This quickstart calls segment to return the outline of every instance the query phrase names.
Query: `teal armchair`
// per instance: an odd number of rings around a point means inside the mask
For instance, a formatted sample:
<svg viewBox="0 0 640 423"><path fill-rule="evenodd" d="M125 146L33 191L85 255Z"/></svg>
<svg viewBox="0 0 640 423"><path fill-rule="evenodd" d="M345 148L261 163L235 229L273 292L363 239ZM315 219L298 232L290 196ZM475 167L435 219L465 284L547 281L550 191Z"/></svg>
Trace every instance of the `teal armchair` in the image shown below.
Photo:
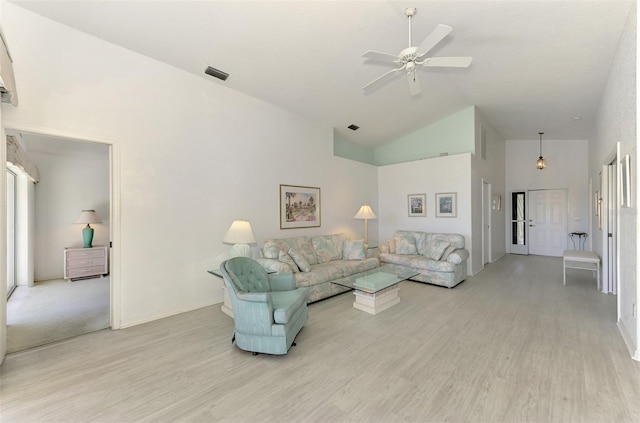
<svg viewBox="0 0 640 423"><path fill-rule="evenodd" d="M296 288L293 274L269 275L260 264L251 258L237 257L223 262L220 267L232 303L235 325L233 340L240 349L256 353L287 354L288 350L294 343L295 338L308 319L307 300L307 288Z"/></svg>

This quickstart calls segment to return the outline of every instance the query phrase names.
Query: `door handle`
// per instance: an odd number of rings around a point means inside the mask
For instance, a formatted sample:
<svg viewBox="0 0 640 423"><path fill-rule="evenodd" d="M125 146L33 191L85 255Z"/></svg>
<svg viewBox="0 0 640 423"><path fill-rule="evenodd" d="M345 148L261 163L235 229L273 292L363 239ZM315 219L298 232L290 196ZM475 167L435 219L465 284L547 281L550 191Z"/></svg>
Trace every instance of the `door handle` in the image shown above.
<svg viewBox="0 0 640 423"><path fill-rule="evenodd" d="M535 227L535 225L530 224L529 226L531 227Z"/></svg>

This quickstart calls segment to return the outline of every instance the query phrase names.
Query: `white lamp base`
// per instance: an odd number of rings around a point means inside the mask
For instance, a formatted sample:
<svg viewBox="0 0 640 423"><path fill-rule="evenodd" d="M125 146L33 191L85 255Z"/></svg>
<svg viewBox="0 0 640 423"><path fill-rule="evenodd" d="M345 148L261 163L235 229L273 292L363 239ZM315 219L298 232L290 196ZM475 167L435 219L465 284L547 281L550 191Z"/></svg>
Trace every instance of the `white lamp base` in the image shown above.
<svg viewBox="0 0 640 423"><path fill-rule="evenodd" d="M229 252L229 256L230 258L239 257L251 257L251 250L249 245L247 244L234 244L231 248Z"/></svg>

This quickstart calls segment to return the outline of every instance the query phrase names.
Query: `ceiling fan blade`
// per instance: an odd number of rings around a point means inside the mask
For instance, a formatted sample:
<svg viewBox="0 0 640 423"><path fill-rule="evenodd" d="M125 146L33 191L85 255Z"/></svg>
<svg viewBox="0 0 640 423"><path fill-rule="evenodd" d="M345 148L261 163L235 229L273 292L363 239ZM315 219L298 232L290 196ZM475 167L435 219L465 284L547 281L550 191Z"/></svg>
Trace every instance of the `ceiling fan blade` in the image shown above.
<svg viewBox="0 0 640 423"><path fill-rule="evenodd" d="M452 27L443 24L439 24L425 39L416 50L420 52L418 57L421 57L429 51L443 39L452 31Z"/></svg>
<svg viewBox="0 0 640 423"><path fill-rule="evenodd" d="M416 74L415 70L412 72L407 73L408 79L409 91L411 96L413 96L417 95L421 93L421 86L418 77L417 72Z"/></svg>
<svg viewBox="0 0 640 423"><path fill-rule="evenodd" d="M427 58L422 62L423 66L428 67L459 67L464 68L469 67L473 59L472 57L436 57L434 58Z"/></svg>
<svg viewBox="0 0 640 423"><path fill-rule="evenodd" d="M383 74L377 78L373 80L361 88L364 90L370 89L373 86L380 84L388 79L389 79L397 75L398 72L404 68L404 65L403 67L395 69L393 69Z"/></svg>
<svg viewBox="0 0 640 423"><path fill-rule="evenodd" d="M394 62L398 60L398 56L396 55L391 54L377 51L369 50L362 55L362 57L363 57L374 60L387 61L385 62L393 61L395 61Z"/></svg>

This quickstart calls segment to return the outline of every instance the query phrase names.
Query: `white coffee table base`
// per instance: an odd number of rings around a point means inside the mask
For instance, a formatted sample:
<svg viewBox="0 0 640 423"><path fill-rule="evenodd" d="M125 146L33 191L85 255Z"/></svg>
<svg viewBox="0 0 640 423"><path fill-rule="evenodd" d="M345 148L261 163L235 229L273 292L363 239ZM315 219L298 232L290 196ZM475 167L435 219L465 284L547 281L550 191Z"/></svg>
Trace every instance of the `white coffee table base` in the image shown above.
<svg viewBox="0 0 640 423"><path fill-rule="evenodd" d="M221 309L223 312L232 318L234 318L232 307L232 305L228 291L226 287L223 282L223 296L224 300Z"/></svg>
<svg viewBox="0 0 640 423"><path fill-rule="evenodd" d="M399 285L395 285L372 294L361 291L354 291L355 298L355 302L353 303L353 307L360 310L374 315L387 309L400 302L399 291Z"/></svg>

